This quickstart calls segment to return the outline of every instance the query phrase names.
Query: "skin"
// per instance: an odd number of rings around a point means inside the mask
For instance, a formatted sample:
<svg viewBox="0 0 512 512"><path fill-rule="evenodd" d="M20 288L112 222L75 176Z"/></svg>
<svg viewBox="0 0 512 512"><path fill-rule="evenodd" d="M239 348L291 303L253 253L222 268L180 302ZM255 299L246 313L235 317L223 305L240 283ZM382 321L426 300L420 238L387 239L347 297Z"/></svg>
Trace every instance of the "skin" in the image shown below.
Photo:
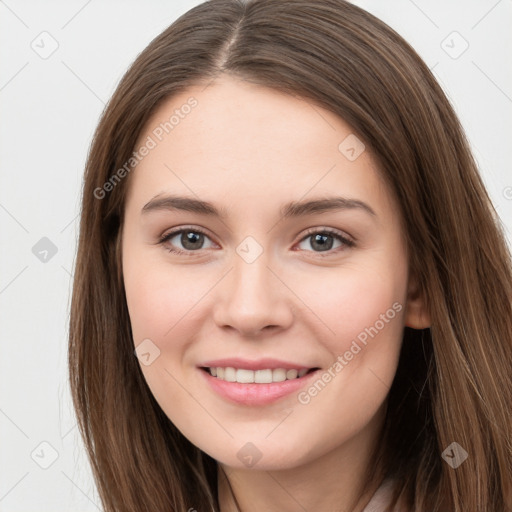
<svg viewBox="0 0 512 512"><path fill-rule="evenodd" d="M352 162L337 147L353 130L338 116L306 100L224 75L207 86L192 87L160 105L139 138L138 148L155 129L193 96L199 103L132 171L122 234L122 260L125 288L135 347L148 338L161 352L150 365L140 365L147 383L166 415L191 442L217 460L227 474L242 511L350 510L371 459L371 448L376 445L384 416L388 391L396 372L404 325L420 329L429 325L429 318L408 268L408 259L397 206L368 149ZM308 404L299 403L296 392L264 407L233 404L210 389L197 366L203 361L227 357L259 358L272 357L327 370L365 328L373 325L395 302L403 307ZM373 208L374 216L361 209L343 209L283 219L279 210L285 202L330 197L336 195L359 200ZM225 219L179 210L140 211L155 196L170 193L208 201L225 210ZM158 243L160 237L179 227L204 230L208 235L185 254L171 254L169 247L185 250L180 233L164 245ZM350 248L333 237L330 251L322 251L306 231L312 227L319 232L328 227L355 242ZM248 235L264 250L256 260L248 264L235 250ZM263 454L257 464L249 469L236 454L249 441ZM219 475L219 494L222 512L236 511L225 479ZM360 510L371 496L366 495L354 510Z"/></svg>

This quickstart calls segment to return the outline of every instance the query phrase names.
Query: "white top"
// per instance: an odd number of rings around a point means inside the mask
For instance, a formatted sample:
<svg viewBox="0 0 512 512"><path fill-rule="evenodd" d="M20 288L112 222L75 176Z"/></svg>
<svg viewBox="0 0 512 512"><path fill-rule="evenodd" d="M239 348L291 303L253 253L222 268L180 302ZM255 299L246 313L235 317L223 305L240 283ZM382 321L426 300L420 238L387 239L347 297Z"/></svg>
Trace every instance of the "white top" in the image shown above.
<svg viewBox="0 0 512 512"><path fill-rule="evenodd" d="M393 480L386 480L377 490L368 504L362 512L383 512L386 506L390 503L393 489Z"/></svg>

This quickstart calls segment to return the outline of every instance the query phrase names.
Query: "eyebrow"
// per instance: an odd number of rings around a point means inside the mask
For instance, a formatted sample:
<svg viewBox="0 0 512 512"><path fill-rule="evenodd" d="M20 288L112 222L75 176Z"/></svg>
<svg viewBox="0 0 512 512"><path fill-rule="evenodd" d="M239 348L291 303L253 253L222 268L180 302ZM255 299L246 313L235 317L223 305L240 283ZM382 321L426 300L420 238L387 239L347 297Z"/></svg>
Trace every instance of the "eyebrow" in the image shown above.
<svg viewBox="0 0 512 512"><path fill-rule="evenodd" d="M330 197L304 201L293 201L285 204L280 211L282 218L298 217L338 210L357 210L365 212L375 217L377 216L374 210L367 204L362 201L356 199L341 197ZM223 208L218 208L209 202L189 197L172 195L156 196L143 207L141 213L144 214L155 211L180 210L223 219L227 219L227 211Z"/></svg>

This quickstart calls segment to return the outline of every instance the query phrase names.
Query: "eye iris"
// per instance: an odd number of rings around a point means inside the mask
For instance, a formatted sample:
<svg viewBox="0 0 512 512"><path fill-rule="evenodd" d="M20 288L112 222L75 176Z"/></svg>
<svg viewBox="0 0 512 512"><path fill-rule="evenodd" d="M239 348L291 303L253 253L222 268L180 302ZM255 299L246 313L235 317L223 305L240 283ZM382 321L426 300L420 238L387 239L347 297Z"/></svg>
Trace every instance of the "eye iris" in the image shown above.
<svg viewBox="0 0 512 512"><path fill-rule="evenodd" d="M184 248L191 250L200 248L204 240L204 236L203 234L191 231L187 231L182 233L181 238L181 242Z"/></svg>
<svg viewBox="0 0 512 512"><path fill-rule="evenodd" d="M314 249L318 249L321 251L331 250L333 243L333 238L331 235L318 233L313 236L311 245ZM315 248L315 244L320 244L318 245Z"/></svg>

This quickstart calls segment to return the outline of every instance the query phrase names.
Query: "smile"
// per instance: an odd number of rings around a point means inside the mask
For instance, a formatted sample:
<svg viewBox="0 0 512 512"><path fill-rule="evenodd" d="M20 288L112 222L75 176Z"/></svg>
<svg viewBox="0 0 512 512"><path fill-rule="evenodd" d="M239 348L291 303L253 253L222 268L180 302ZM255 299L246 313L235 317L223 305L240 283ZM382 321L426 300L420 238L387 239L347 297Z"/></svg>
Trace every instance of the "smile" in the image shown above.
<svg viewBox="0 0 512 512"><path fill-rule="evenodd" d="M262 363L251 365L260 367L256 369L240 368L233 366L226 366L202 365L197 368L205 380L207 385L216 395L229 402L242 406L262 406L270 404L291 395L298 393L303 388L310 384L321 368L290 367L286 368L279 367L267 368Z"/></svg>
<svg viewBox="0 0 512 512"><path fill-rule="evenodd" d="M203 369L209 372L212 377L228 382L235 382L243 384L248 384L252 383L261 384L265 384L281 382L301 378L308 373L314 371L315 368L309 369L305 368L295 369L286 369L282 368L253 370L240 368L228 367L210 367Z"/></svg>

